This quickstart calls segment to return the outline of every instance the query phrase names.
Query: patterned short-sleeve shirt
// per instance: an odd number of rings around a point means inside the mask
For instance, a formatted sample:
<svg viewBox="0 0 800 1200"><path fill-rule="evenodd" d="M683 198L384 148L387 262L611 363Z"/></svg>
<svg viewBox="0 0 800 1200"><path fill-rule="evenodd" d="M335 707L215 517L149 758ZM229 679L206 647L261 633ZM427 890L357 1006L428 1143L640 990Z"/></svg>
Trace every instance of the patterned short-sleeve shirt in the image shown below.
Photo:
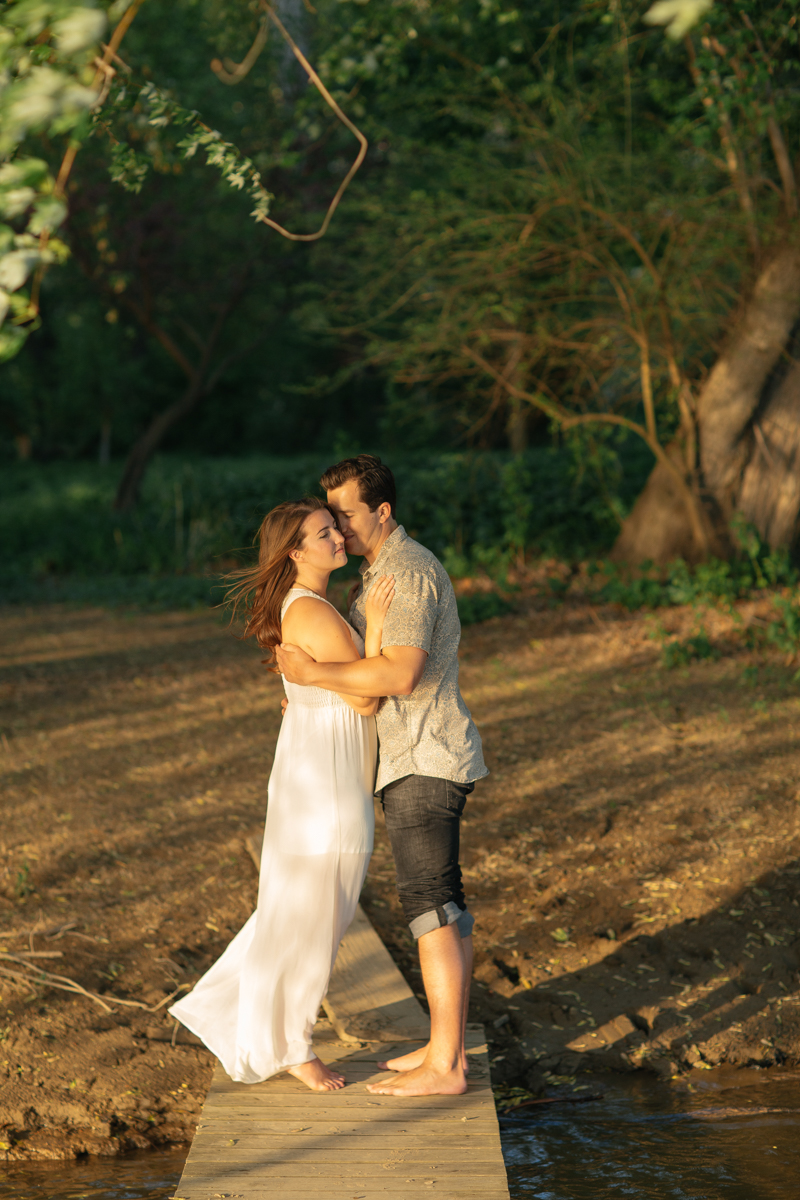
<svg viewBox="0 0 800 1200"><path fill-rule="evenodd" d="M471 782L489 773L483 760L480 736L460 693L458 678L458 651L461 630L455 595L448 574L434 555L407 535L400 525L386 539L374 563L361 565L362 584L350 609L350 621L363 637L366 632L365 598L377 577L393 572L396 592L383 627L382 646L412 646L425 650L428 656L420 682L409 696L389 696L382 701L377 716L379 758L376 792L395 780L411 774L427 775L460 783Z"/></svg>

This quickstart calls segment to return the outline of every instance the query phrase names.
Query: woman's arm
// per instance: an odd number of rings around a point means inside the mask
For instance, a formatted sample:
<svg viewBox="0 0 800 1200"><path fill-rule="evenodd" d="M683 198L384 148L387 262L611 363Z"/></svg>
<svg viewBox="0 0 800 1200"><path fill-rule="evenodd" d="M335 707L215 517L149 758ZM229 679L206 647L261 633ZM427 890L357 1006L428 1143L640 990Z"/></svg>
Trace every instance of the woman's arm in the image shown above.
<svg viewBox="0 0 800 1200"><path fill-rule="evenodd" d="M385 618L394 596L394 576L391 574L380 577L373 585L365 601L365 611L367 623L365 641L365 658L371 658L377 657L381 654L383 626Z"/></svg>
<svg viewBox="0 0 800 1200"><path fill-rule="evenodd" d="M347 663L361 659L343 619L328 605L310 597L300 597L292 603L282 623L282 637L298 645L317 662ZM377 712L378 700L337 692L359 715L369 716Z"/></svg>

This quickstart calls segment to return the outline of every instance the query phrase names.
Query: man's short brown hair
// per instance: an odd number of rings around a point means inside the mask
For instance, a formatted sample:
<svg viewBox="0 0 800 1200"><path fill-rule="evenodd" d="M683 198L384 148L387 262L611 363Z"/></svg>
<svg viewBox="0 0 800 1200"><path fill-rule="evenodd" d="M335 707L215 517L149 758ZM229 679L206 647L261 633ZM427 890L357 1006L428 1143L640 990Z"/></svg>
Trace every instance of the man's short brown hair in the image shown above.
<svg viewBox="0 0 800 1200"><path fill-rule="evenodd" d="M388 503L394 518L396 503L396 486L392 472L378 457L367 454L361 454L353 458L346 459L328 468L323 474L320 480L321 487L327 491L335 490L354 478L357 482L360 500L373 512L383 503Z"/></svg>

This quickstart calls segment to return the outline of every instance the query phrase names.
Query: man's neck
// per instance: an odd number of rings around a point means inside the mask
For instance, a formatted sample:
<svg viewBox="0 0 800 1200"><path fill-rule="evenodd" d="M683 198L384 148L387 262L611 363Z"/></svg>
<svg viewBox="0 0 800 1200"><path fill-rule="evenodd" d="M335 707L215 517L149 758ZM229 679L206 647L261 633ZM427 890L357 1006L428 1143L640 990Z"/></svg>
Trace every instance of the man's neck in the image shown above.
<svg viewBox="0 0 800 1200"><path fill-rule="evenodd" d="M397 521L392 518L382 526L382 532L379 543L363 556L370 567L374 564L382 549L386 541L398 527Z"/></svg>

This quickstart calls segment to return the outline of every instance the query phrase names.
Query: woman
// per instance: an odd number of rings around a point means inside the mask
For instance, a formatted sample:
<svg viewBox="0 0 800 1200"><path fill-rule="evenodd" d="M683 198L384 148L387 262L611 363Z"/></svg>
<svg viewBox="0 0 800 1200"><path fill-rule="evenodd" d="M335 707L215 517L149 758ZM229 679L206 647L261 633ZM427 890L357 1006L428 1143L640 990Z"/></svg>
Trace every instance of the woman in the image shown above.
<svg viewBox="0 0 800 1200"><path fill-rule="evenodd" d="M343 1088L345 1079L322 1064L311 1048L313 1028L343 934L352 920L372 850L374 825L373 794L377 743L374 716L379 701L284 683L289 703L281 728L268 789L268 806L256 911L192 992L168 1011L204 1041L234 1080L253 1084L286 1069L315 1091ZM238 573L239 583L228 596L234 605L252 594L245 634L272 652L282 640L301 646L319 662L353 661L365 652L364 642L325 598L330 574L347 562L343 538L326 503L310 498L281 504L269 513L261 525L259 561L255 568ZM392 577L386 576L371 590L367 613L366 654L379 655L383 620L394 593Z"/></svg>

